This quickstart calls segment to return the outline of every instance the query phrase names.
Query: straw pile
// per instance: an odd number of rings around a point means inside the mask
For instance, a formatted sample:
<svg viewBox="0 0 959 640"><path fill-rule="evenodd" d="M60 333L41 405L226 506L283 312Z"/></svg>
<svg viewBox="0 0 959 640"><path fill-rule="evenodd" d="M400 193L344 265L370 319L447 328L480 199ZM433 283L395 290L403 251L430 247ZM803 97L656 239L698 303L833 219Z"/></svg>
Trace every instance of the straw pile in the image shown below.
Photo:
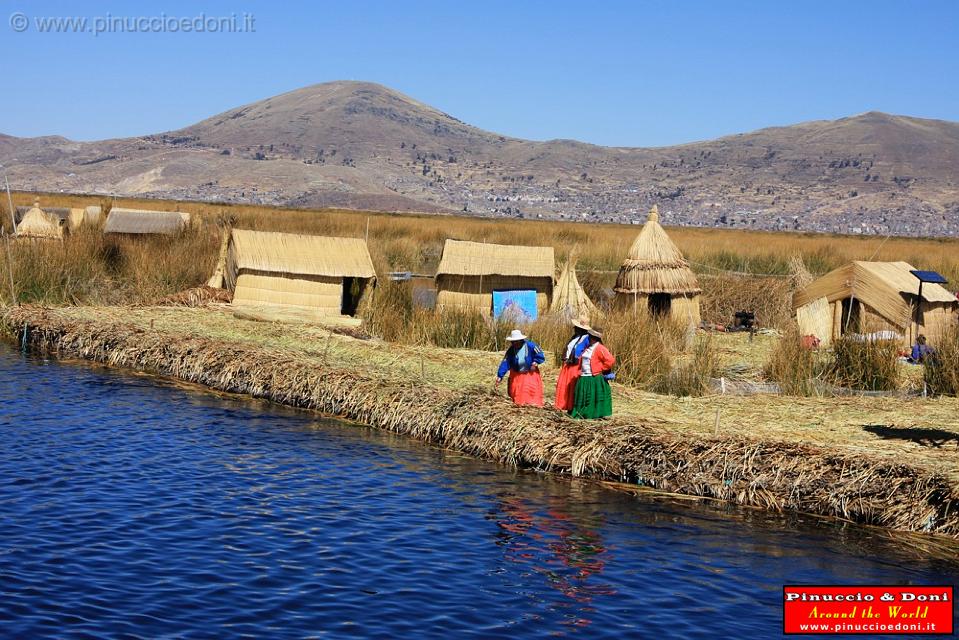
<svg viewBox="0 0 959 640"><path fill-rule="evenodd" d="M17 235L24 238L47 239L63 240L64 225L59 216L47 212L39 207L39 203L35 202L33 206L24 215L17 227Z"/></svg>
<svg viewBox="0 0 959 640"><path fill-rule="evenodd" d="M563 413L515 406L482 390L457 391L410 383L410 379L358 374L354 369L338 369L323 365L297 347L264 349L251 344L199 337L185 332L179 339L118 321L72 320L51 310L20 306L2 316L6 331L36 350L158 373L215 388L325 412L515 466L626 481L670 492L709 497L774 510L789 510L840 517L852 521L911 531L925 531L959 538L959 492L945 477L923 468L877 459L865 454L841 453L820 446L759 440L736 435L690 439L652 421L607 421L598 429L596 423L570 420Z"/></svg>
<svg viewBox="0 0 959 640"><path fill-rule="evenodd" d="M202 307L214 303L230 303L232 299L232 294L226 290L205 285L201 285L162 298L155 303L156 306Z"/></svg>
<svg viewBox="0 0 959 640"><path fill-rule="evenodd" d="M597 308L587 295L580 284L575 270L576 258L571 254L560 275L554 288L553 300L550 309L552 313L568 319L586 319L595 318L597 314Z"/></svg>

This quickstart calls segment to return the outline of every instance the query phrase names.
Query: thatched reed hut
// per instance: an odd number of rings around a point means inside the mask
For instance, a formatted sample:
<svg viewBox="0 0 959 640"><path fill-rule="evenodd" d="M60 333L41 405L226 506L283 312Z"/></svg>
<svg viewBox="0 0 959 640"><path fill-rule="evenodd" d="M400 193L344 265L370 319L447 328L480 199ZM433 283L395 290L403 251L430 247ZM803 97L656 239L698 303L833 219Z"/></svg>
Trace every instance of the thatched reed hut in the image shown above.
<svg viewBox="0 0 959 640"><path fill-rule="evenodd" d="M234 229L231 233L226 254L224 277L226 288L234 291L233 304L241 306L265 306L307 310L321 316L351 316L356 313L360 300L375 278L375 272L366 242L361 239L317 236Z"/></svg>
<svg viewBox="0 0 959 640"><path fill-rule="evenodd" d="M182 231L190 225L190 214L186 212L178 212L117 208L112 208L108 216L104 228L104 233L109 234L138 235L173 235Z"/></svg>
<svg viewBox="0 0 959 640"><path fill-rule="evenodd" d="M934 343L948 327L955 325L959 311L959 300L940 284L925 283L922 288L922 300L919 299L919 281L911 272L915 268L907 262L878 262L854 261L817 279L794 295L793 304L803 335L816 335L825 345L846 334L862 334L890 331L900 335L902 343L911 344L920 333Z"/></svg>
<svg viewBox="0 0 959 640"><path fill-rule="evenodd" d="M39 208L39 202L35 201L33 206L26 210L17 225L17 235L22 238L45 239L51 239L62 240L67 226L65 221L58 215Z"/></svg>
<svg viewBox="0 0 959 640"><path fill-rule="evenodd" d="M447 240L435 278L437 293L436 305L438 310L451 309L472 309L487 317L501 315L511 310L532 320L548 310L554 290L555 263L553 248L493 244L451 240Z"/></svg>
<svg viewBox="0 0 959 640"><path fill-rule="evenodd" d="M658 222L658 208L654 204L649 213L647 221L629 250L627 257L620 268L614 289L616 294L615 305L618 309L647 312L655 317L670 318L694 325L700 324L700 299L701 291L696 277L683 255Z"/></svg>
<svg viewBox="0 0 959 640"><path fill-rule="evenodd" d="M54 216L65 223L67 222L70 215L71 209L63 207L42 207L42 211L48 215ZM28 212L35 208L40 208L38 199L35 199L33 205L25 206L17 206L15 210L16 213L15 218L18 225L22 222Z"/></svg>
<svg viewBox="0 0 959 640"><path fill-rule="evenodd" d="M567 261L554 287L553 298L550 308L551 313L571 319L577 319L590 320L595 319L598 313L597 308L584 291L578 279L575 268L576 262L575 257L571 255Z"/></svg>

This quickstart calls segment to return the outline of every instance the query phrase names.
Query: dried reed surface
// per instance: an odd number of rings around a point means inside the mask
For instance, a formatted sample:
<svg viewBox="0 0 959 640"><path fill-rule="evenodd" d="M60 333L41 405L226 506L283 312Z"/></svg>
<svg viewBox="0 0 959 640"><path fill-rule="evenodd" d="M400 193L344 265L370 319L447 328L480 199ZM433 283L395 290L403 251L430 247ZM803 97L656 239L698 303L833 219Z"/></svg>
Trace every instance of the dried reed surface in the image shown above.
<svg viewBox="0 0 959 640"><path fill-rule="evenodd" d="M376 345L329 333L323 340L317 328L287 328L238 322L211 309L48 309L26 306L4 312L4 330L29 344L32 349L163 374L229 392L241 393L340 416L510 465L627 481L671 492L714 498L767 509L807 512L896 529L959 537L959 482L920 456L881 456L848 442L843 446L824 446L773 435L743 424L709 435L665 419L641 418L628 412L611 422L574 421L555 411L516 407L468 379L483 380L497 358L492 354L454 352L430 353L400 348L385 355ZM790 400L783 414L796 416L802 409ZM616 402L628 401L618 387ZM419 381L408 373L420 369Z"/></svg>
<svg viewBox="0 0 959 640"><path fill-rule="evenodd" d="M229 303L232 299L231 293L227 290L201 285L161 298L154 303L154 306L167 306L200 307L215 303Z"/></svg>
<svg viewBox="0 0 959 640"><path fill-rule="evenodd" d="M123 268L111 271L95 245L66 239L61 250L65 259L38 248L36 258L25 257L35 271L26 301L57 303L74 301L99 304L152 300L205 282L213 272L219 248L216 220L229 219L239 228L359 238L368 237L370 252L378 269L433 273L439 262L445 240L454 235L457 239L511 245L552 246L560 263L573 251L579 256L578 275L588 296L599 305L615 283L616 275L638 231L637 226L381 214L338 210L306 211L257 206L117 198L115 207L191 212L200 231L187 233L178 240L183 248L165 247L161 239L143 238L141 244L118 254L124 264L140 262L150 265L150 292L141 291L137 272ZM783 312L787 277L793 272L789 261L798 254L812 275L819 276L852 260L901 261L941 272L953 282L959 282L959 240L891 239L687 228L666 228L670 238L688 260L702 287L703 319L714 322L731 322L730 311L745 309L756 311L765 325L783 328L792 314ZM106 215L114 201L98 196L39 194L42 207L100 205ZM777 274L783 278L740 279L718 270L757 274ZM37 194L15 192L15 205L31 205ZM9 230L9 215L4 198L0 198L0 222ZM182 281L187 269L199 272L190 282ZM60 277L61 261L69 266L69 277ZM180 252L191 260L178 260Z"/></svg>

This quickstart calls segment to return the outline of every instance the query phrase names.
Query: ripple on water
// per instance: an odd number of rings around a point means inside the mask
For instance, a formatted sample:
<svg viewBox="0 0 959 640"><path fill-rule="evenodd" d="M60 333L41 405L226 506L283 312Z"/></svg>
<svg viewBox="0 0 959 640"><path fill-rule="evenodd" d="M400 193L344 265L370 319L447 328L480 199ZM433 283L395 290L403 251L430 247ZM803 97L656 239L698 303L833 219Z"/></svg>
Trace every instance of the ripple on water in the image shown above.
<svg viewBox="0 0 959 640"><path fill-rule="evenodd" d="M584 483L513 471L386 434L266 404L229 400L115 372L22 359L9 350L0 350L0 427L5 432L0 465L0 635L14 637L208 637L217 635L387 637L510 637L583 636L751 637L779 633L781 585L785 582L948 582L957 566L913 561L892 547L877 547L863 535L794 519L637 500Z"/></svg>

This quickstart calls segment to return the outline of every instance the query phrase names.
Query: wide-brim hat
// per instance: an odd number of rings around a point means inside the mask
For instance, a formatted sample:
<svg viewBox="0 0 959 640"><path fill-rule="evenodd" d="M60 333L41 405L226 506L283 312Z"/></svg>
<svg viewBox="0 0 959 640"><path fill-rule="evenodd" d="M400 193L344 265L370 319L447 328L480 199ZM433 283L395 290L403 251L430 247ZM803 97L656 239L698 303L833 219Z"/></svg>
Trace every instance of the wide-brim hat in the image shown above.
<svg viewBox="0 0 959 640"><path fill-rule="evenodd" d="M591 328L587 320L583 319L572 319L572 325L577 328L582 329L588 332Z"/></svg>
<svg viewBox="0 0 959 640"><path fill-rule="evenodd" d="M512 342L524 340L527 338L519 329L514 329L507 338L507 341Z"/></svg>
<svg viewBox="0 0 959 640"><path fill-rule="evenodd" d="M603 338L603 334L601 329L597 328L589 328L587 333L591 336L601 339Z"/></svg>

